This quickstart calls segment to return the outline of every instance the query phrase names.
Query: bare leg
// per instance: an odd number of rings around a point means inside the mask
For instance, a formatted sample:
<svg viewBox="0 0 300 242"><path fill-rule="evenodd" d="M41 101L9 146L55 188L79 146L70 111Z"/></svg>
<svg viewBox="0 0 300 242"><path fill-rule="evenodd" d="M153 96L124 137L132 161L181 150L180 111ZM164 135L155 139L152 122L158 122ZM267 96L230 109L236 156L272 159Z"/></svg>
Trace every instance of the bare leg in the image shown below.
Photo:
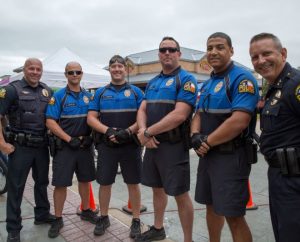
<svg viewBox="0 0 300 242"><path fill-rule="evenodd" d="M243 216L241 217L226 217L226 220L230 228L234 242L252 242L252 236L249 228L244 217Z"/></svg>
<svg viewBox="0 0 300 242"><path fill-rule="evenodd" d="M107 216L108 214L109 205L111 196L111 191L112 185L100 185L99 192L99 198L100 210L100 214L103 216Z"/></svg>
<svg viewBox="0 0 300 242"><path fill-rule="evenodd" d="M54 190L53 194L54 204L55 216L58 217L62 217L62 213L64 205L64 203L66 199L67 192L67 188L65 187L55 187Z"/></svg>
<svg viewBox="0 0 300 242"><path fill-rule="evenodd" d="M78 188L82 203L82 206L83 210L89 209L90 205L89 207L89 198L90 194L89 187L89 182L78 182Z"/></svg>
<svg viewBox="0 0 300 242"><path fill-rule="evenodd" d="M128 188L129 195L129 199L132 206L132 210L133 218L139 218L140 214L141 201L141 197L140 188L138 184L127 184Z"/></svg>
<svg viewBox="0 0 300 242"><path fill-rule="evenodd" d="M209 235L210 242L220 242L221 236L221 232L224 225L225 220L223 216L220 216L215 213L212 205L207 205L206 208L206 218Z"/></svg>
<svg viewBox="0 0 300 242"><path fill-rule="evenodd" d="M192 240L193 221L194 217L194 211L192 202L188 192L185 193L175 197L177 203L180 220L184 235L184 242L191 242Z"/></svg>
<svg viewBox="0 0 300 242"><path fill-rule="evenodd" d="M167 205L168 199L168 198L163 188L152 188L153 192L153 197L154 215L154 224L155 228L159 229L163 227L164 212Z"/></svg>

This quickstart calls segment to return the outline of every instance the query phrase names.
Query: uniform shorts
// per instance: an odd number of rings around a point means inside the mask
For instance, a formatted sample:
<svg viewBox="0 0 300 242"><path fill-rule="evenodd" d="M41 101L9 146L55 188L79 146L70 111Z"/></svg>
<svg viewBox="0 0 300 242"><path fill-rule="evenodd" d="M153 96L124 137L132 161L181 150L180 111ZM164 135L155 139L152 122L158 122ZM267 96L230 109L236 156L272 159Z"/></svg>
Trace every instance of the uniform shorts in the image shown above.
<svg viewBox="0 0 300 242"><path fill-rule="evenodd" d="M123 179L126 184L139 184L141 181L141 162L142 164L141 155L141 147L134 144L127 144L123 146L117 147L109 147L102 143L97 146L98 153L97 170L96 176L97 182L101 185L110 185L114 183L118 168L118 164L120 164Z"/></svg>
<svg viewBox="0 0 300 242"><path fill-rule="evenodd" d="M163 188L167 194L171 196L175 196L180 195L190 190L190 172L189 155L189 151L184 149L183 143L181 142L175 144L171 144L167 142L162 142L164 143L160 143L157 149L146 149L143 161L142 180L142 184L150 187Z"/></svg>
<svg viewBox="0 0 300 242"><path fill-rule="evenodd" d="M247 161L243 146L228 154L226 154L211 150L205 157L199 159L195 197L195 201L202 204L212 205L216 214L227 217L239 217L245 215L246 205L249 199L248 184L248 180L251 168L251 166Z"/></svg>
<svg viewBox="0 0 300 242"><path fill-rule="evenodd" d="M62 150L58 150L53 160L53 175L52 184L53 186L62 187L71 186L74 172L76 175L79 182L89 182L95 180L95 167L94 160L93 147L82 149L74 150L65 145Z"/></svg>

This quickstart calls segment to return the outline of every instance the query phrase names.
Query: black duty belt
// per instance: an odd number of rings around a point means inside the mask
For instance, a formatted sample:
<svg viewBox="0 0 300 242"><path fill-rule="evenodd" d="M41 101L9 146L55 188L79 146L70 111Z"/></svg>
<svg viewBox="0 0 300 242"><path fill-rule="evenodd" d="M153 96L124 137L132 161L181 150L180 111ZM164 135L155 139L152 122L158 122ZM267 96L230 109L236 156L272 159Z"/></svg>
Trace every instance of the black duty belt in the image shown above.
<svg viewBox="0 0 300 242"><path fill-rule="evenodd" d="M245 139L239 138L237 138L233 140L227 142L213 147L212 149L216 151L225 152L232 152L238 148L245 145Z"/></svg>
<svg viewBox="0 0 300 242"><path fill-rule="evenodd" d="M278 159L269 159L265 158L266 161L270 167L277 168L281 168L281 167L280 163Z"/></svg>

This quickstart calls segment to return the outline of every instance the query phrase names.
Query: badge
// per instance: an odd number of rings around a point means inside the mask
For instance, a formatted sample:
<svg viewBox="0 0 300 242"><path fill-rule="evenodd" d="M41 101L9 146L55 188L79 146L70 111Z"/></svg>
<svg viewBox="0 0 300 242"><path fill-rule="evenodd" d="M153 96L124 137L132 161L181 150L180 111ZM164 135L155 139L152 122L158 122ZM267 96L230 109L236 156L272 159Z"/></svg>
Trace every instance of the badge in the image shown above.
<svg viewBox="0 0 300 242"><path fill-rule="evenodd" d="M6 94L6 89L2 88L0 90L0 98L5 98Z"/></svg>
<svg viewBox="0 0 300 242"><path fill-rule="evenodd" d="M83 96L83 99L84 103L88 104L89 102L89 98L87 96Z"/></svg>
<svg viewBox="0 0 300 242"><path fill-rule="evenodd" d="M275 105L278 101L277 99L273 99L271 102L271 105Z"/></svg>
<svg viewBox="0 0 300 242"><path fill-rule="evenodd" d="M214 91L215 93L220 91L220 90L223 86L223 81L221 81L215 86Z"/></svg>
<svg viewBox="0 0 300 242"><path fill-rule="evenodd" d="M239 84L238 88L238 92L241 93L247 93L254 94L255 92L254 86L252 81L248 80L242 80Z"/></svg>
<svg viewBox="0 0 300 242"><path fill-rule="evenodd" d="M51 97L48 103L50 105L54 105L55 103L55 98L53 97Z"/></svg>
<svg viewBox="0 0 300 242"><path fill-rule="evenodd" d="M126 90L125 89L124 94L126 97L130 97L131 93L131 91L130 90Z"/></svg>
<svg viewBox="0 0 300 242"><path fill-rule="evenodd" d="M173 79L169 79L166 83L166 87L167 86L173 85L171 84L175 81Z"/></svg>
<svg viewBox="0 0 300 242"><path fill-rule="evenodd" d="M46 89L42 89L42 92L43 96L48 97L49 95L48 91Z"/></svg>
<svg viewBox="0 0 300 242"><path fill-rule="evenodd" d="M195 93L196 89L195 85L191 82L189 81L190 82L186 82L184 85L184 90L187 91L194 93Z"/></svg>
<svg viewBox="0 0 300 242"><path fill-rule="evenodd" d="M299 84L296 88L295 93L295 95L298 101L300 101L300 86Z"/></svg>
<svg viewBox="0 0 300 242"><path fill-rule="evenodd" d="M281 90L279 90L275 93L275 97L279 99L281 96Z"/></svg>

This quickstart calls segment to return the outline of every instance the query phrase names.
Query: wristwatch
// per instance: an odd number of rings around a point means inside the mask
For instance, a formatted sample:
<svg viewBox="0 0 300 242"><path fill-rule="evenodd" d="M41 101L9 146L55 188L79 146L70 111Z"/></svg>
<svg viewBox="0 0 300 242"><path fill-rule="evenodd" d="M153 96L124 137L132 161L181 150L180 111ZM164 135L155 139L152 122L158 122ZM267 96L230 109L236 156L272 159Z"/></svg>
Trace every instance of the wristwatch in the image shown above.
<svg viewBox="0 0 300 242"><path fill-rule="evenodd" d="M148 129L145 129L144 134L144 136L148 138L152 138L153 134L152 136L148 131Z"/></svg>

